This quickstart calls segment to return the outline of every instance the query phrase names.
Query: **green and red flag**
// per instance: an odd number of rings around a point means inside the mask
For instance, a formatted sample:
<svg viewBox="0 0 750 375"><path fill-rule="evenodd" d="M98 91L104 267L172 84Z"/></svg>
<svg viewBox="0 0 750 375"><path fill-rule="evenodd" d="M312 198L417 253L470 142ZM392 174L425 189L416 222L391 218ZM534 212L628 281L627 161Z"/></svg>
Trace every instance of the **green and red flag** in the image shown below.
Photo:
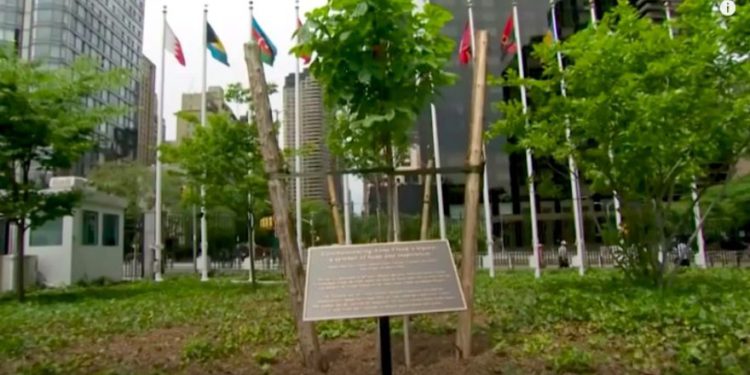
<svg viewBox="0 0 750 375"><path fill-rule="evenodd" d="M259 45L261 61L269 66L273 66L277 52L276 48L270 39L263 30L258 23L254 17L252 23L252 34L253 40Z"/></svg>

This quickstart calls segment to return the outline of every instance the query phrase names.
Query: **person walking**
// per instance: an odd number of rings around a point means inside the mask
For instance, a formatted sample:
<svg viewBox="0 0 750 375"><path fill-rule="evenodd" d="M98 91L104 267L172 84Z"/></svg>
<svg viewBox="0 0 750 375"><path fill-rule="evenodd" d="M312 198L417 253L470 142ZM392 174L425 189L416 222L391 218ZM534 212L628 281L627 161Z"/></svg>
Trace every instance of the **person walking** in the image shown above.
<svg viewBox="0 0 750 375"><path fill-rule="evenodd" d="M689 246L682 239L677 245L677 254L680 267L690 267L690 254L691 252Z"/></svg>
<svg viewBox="0 0 750 375"><path fill-rule="evenodd" d="M562 240L558 249L558 258L559 268L568 268L569 266L569 262L567 250L567 244L565 240Z"/></svg>

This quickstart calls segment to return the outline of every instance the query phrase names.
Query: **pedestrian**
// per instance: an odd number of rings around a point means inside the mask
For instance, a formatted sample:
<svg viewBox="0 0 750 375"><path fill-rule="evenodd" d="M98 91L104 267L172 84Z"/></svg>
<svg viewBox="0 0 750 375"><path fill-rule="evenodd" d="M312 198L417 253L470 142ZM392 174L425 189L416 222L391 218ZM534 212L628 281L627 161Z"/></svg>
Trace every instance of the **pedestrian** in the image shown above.
<svg viewBox="0 0 750 375"><path fill-rule="evenodd" d="M689 246L682 239L677 245L677 254L680 267L690 267L690 254L691 252Z"/></svg>
<svg viewBox="0 0 750 375"><path fill-rule="evenodd" d="M558 249L558 256L559 268L568 268L569 266L569 262L567 250L567 244L565 240L562 240Z"/></svg>

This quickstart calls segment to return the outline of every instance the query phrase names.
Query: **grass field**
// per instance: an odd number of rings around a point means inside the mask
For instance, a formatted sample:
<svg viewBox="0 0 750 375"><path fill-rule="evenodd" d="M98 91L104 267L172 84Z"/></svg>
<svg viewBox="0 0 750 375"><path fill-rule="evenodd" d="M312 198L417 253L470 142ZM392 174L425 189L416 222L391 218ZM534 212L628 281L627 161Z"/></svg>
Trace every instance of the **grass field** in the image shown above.
<svg viewBox="0 0 750 375"><path fill-rule="evenodd" d="M480 274L476 296L476 336L487 343L477 351L476 364L488 373L703 373L744 374L750 369L750 271L720 269L707 271L692 271L678 276L665 292L626 283L613 271L594 272L582 279L573 272L548 273L538 282L530 272L502 273L495 280ZM43 374L255 373L292 371L281 370L286 362L294 361L294 330L283 285L264 285L256 288L224 278L203 284L190 276L155 284L140 282L101 286L76 287L63 290L42 290L31 293L28 301L20 305L9 296L0 298L0 373ZM370 320L327 322L317 328L326 348L339 342L344 348L369 343L376 325ZM419 335L448 341L456 324L454 315L416 316L414 326ZM349 367L332 367L332 373L350 373ZM456 370L474 374L471 362ZM434 364L424 363L424 373L435 373ZM400 335L399 319L394 319L393 334ZM361 349L369 354L366 366L372 365L371 349ZM340 361L358 361L342 355Z"/></svg>

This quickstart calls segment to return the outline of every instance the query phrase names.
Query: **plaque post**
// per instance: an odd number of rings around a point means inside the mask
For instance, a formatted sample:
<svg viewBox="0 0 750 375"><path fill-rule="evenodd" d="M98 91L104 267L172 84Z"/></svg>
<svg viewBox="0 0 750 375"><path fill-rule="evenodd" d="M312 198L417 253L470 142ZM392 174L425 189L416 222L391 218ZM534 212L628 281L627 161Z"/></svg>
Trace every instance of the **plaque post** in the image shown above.
<svg viewBox="0 0 750 375"><path fill-rule="evenodd" d="M392 375L391 343L390 340L390 320L388 316L378 318L379 337L380 347L380 366L382 375Z"/></svg>

